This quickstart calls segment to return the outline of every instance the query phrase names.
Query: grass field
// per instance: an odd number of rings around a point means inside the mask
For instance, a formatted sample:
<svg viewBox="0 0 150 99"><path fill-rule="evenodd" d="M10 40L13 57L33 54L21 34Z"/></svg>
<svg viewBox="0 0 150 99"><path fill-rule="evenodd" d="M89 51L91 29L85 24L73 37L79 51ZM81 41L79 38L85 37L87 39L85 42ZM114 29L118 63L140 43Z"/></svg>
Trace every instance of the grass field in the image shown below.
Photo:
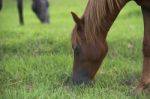
<svg viewBox="0 0 150 99"><path fill-rule="evenodd" d="M109 52L95 78L95 84L92 86L73 86L70 79L72 71L73 56L72 52L70 39L71 37L71 31L73 27L74 23L71 18L70 11L75 11L78 15L82 15L84 9L86 5L87 0L51 0L50 14L51 14L51 25L42 25L38 20L31 10L31 0L24 0L25 22L25 26L20 26L18 21L18 17L15 0L5 0L3 9L0 13L0 99L150 99L150 95L146 94L142 94L136 95L133 93L133 89L137 84L141 74L143 57L142 59L142 49L143 27L142 15L140 11L140 7L136 6L135 2L131 2L122 10L110 31L107 39L109 46Z"/></svg>

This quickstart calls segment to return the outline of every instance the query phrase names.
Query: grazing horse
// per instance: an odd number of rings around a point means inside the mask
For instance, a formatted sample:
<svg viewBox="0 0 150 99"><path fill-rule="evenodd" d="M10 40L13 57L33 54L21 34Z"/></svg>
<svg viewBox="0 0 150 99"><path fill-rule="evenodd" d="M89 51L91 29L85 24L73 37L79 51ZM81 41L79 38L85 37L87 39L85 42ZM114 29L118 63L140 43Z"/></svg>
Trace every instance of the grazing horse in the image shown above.
<svg viewBox="0 0 150 99"><path fill-rule="evenodd" d="M80 84L84 83L86 84L90 82L94 77L100 66L108 51L108 47L106 39L109 30L115 20L117 16L121 10L130 0L88 0L88 3L86 8L82 17L80 18L73 12L71 12L73 18L76 24L72 32L72 45L74 53L73 74L72 78L74 84ZM137 86L137 90L142 90L146 88L146 86L150 84L150 1L148 0L136 0L137 4L140 5L142 10L144 22L144 32L143 49L143 53L144 59L142 76L139 85Z"/></svg>
<svg viewBox="0 0 150 99"><path fill-rule="evenodd" d="M35 13L39 19L42 23L49 23L49 17L48 10L49 4L47 0L33 0L32 7L33 12L35 12Z"/></svg>
<svg viewBox="0 0 150 99"><path fill-rule="evenodd" d="M48 0L32 0L32 9L33 11L41 22L42 23L49 23L49 16L48 9L49 5ZM19 16L19 20L21 25L25 24L24 23L23 10L23 0L17 0L17 5ZM0 11L2 9L3 1L4 0L0 0Z"/></svg>

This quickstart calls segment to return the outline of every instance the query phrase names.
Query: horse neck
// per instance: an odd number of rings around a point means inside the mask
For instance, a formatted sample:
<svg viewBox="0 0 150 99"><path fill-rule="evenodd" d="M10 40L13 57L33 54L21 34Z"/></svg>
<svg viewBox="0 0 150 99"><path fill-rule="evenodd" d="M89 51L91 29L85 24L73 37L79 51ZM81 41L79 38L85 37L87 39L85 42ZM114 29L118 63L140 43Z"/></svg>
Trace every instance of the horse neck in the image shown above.
<svg viewBox="0 0 150 99"><path fill-rule="evenodd" d="M96 12L97 11L93 12L93 16L90 14L88 14L92 12L92 10L85 10L84 17L90 15L89 17L91 17L86 19L85 17L85 22L87 22L88 26L87 24L87 29L86 29L89 34L92 35L92 34L89 33L94 33L95 33L95 37L92 38L96 39L101 40L105 42L106 40L107 35L110 28L118 15L121 10L125 5L128 1L129 0L120 0L120 2L116 3L112 2L114 3L113 5L113 9L111 9L107 6L109 5L105 6L106 10L105 8L105 13L103 13L102 12L102 10L99 10L100 8L101 7L93 8L98 11ZM93 2L91 1L95 2L93 0L89 0L88 4L86 9L90 9L87 7L91 5L89 3ZM103 15L102 16L100 15L94 15L96 14L100 14L102 13ZM100 1L102 0L98 0L96 1ZM111 0L114 1L116 0ZM97 12L100 11L101 11L101 12ZM98 18L99 17L101 18ZM93 22L95 23L92 23Z"/></svg>

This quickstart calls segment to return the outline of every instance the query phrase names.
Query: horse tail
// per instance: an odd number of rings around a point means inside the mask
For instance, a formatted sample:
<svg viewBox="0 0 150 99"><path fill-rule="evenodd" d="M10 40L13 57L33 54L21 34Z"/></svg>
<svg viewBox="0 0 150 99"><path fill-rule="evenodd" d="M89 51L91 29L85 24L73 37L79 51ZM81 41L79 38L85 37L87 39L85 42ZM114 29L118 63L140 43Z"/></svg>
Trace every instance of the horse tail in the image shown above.
<svg viewBox="0 0 150 99"><path fill-rule="evenodd" d="M21 25L25 24L24 23L23 12L23 1L21 0L17 0L17 5L19 16L19 20Z"/></svg>

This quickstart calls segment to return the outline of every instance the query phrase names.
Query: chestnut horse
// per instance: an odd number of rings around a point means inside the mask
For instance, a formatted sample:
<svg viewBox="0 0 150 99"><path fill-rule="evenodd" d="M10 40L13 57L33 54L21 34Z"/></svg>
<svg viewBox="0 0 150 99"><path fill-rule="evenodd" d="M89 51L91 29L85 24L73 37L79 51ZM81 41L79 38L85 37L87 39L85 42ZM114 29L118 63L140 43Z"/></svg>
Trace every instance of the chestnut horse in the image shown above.
<svg viewBox="0 0 150 99"><path fill-rule="evenodd" d="M48 0L32 0L32 9L33 11L41 22L42 23L49 23L49 18L48 9L49 5ZM17 0L17 5L19 16L19 20L21 25L25 24L24 23L23 12L23 0ZM0 11L2 8L3 4L3 0L0 0Z"/></svg>
<svg viewBox="0 0 150 99"><path fill-rule="evenodd" d="M100 66L108 51L107 41L106 40L107 34L111 26L115 20L117 16L121 10L130 0L88 0L88 3L86 8L82 17L80 19L75 13L71 13L75 22L76 23L72 33L72 45L74 53L73 74L72 78L74 84L80 84L84 83L86 84L90 82L94 77ZM136 0L137 4L141 6L142 11L144 20L144 31L143 50L143 54L144 58L143 69L141 80L138 86L137 87L138 90L142 90L147 87L146 86L150 84L150 1L148 0Z"/></svg>

